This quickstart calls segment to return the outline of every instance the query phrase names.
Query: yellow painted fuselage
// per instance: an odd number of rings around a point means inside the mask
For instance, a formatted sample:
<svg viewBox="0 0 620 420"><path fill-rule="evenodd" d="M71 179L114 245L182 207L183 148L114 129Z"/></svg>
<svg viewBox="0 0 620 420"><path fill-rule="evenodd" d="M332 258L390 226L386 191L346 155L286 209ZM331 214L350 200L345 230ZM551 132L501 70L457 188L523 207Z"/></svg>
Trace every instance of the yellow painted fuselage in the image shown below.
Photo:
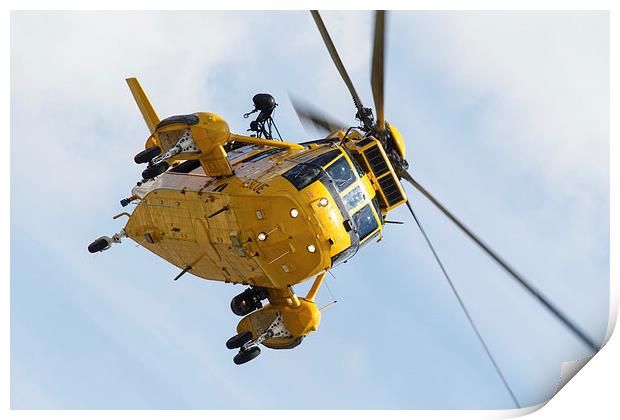
<svg viewBox="0 0 620 420"><path fill-rule="evenodd" d="M146 181L133 189L133 194L140 200L125 228L126 234L138 243L181 269L189 267L189 272L201 278L278 289L299 283L354 255L360 245L381 235L382 216L375 199L375 191L367 175L360 171L356 171L352 156L334 142L295 149L248 144L229 152L227 157L234 175L215 177L205 175L203 167L187 161L152 180ZM321 174L313 182L301 188L282 175L319 157L329 160L321 166ZM354 178L343 188L336 185L326 170L337 162L346 164ZM372 219L370 225L376 227L361 239L354 218L363 208ZM318 170L308 164L308 172Z"/></svg>
<svg viewBox="0 0 620 420"><path fill-rule="evenodd" d="M225 120L216 114L205 112L169 117L161 121L137 80L130 77L127 82L150 131L144 150L134 158L139 163L149 163L141 181L133 190L129 201L138 201L122 233L180 269L182 274L188 272L204 279L252 286L232 300L230 309L243 316L236 329L241 334L251 332L252 340L273 348L290 348L298 345L303 337L316 330L320 321L320 312L314 300L327 270L355 256L361 246L381 238L385 214L407 200L398 178L380 142L369 134L357 130L335 131L325 139L299 144L232 134ZM298 297L291 287L314 276L315 280L307 297ZM398 131L392 130L400 151L404 152L404 145ZM259 295L270 303L250 302ZM102 239L98 239L93 250L100 250ZM104 245L113 240L107 237Z"/></svg>

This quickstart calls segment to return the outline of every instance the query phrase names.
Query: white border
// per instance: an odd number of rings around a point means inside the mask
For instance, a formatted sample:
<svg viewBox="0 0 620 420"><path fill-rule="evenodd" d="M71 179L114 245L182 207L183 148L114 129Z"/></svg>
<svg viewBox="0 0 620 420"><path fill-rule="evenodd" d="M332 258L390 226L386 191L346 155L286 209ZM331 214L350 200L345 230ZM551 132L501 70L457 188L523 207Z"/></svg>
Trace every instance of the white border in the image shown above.
<svg viewBox="0 0 620 420"><path fill-rule="evenodd" d="M532 408L515 411L385 411L359 412L355 411L315 412L265 411L249 413L245 411L217 411L205 413L198 411L9 411L10 374L9 339L10 314L9 310L10 298L10 229L9 206L4 204L0 248L3 285L1 305L3 309L1 328L3 343L1 351L3 380L0 386L4 397L3 414L7 417L23 418L42 417L65 419L90 417L95 418L107 418L111 416L119 418L172 418L211 415L220 418L234 418L251 415L260 418L289 418L293 416L302 418L355 416L362 419L388 416L394 418L453 418L510 417L536 411ZM616 401L619 367L617 355L620 349L617 338L612 338L597 356L555 397L548 403L548 407L535 413L538 418L582 418L587 415L597 419L615 418L618 412ZM299 9L304 8L341 9L374 9L377 3L363 0L354 3L339 1L296 2L271 0L266 2L232 1L213 4L203 1L191 0L163 1L95 0L87 2L72 0L50 2L42 1L11 1L2 3L7 5L5 10L2 48L4 57L10 56L10 10L33 10L50 9L52 2L55 9L106 10L129 9L185 10L208 9L220 10L241 9ZM611 48L611 116L617 115L617 85L613 76L618 70L617 62L618 30L613 1L600 0L582 1L567 0L560 2L550 0L494 1L410 1L406 3L388 0L380 3L381 8L402 8L420 10L553 10L559 7L563 10L610 10ZM618 266L618 227L613 216L610 227L611 231L611 284L610 321L606 339L610 338L616 321L618 308L618 286L616 282ZM618 214L618 172L613 164L617 161L617 118L611 117L611 214ZM5 139L10 139L10 85L9 66L4 66L6 96L0 112ZM9 141L5 141L3 147L5 159L9 160L0 170L0 178L5 185L4 192L9 190L10 164Z"/></svg>

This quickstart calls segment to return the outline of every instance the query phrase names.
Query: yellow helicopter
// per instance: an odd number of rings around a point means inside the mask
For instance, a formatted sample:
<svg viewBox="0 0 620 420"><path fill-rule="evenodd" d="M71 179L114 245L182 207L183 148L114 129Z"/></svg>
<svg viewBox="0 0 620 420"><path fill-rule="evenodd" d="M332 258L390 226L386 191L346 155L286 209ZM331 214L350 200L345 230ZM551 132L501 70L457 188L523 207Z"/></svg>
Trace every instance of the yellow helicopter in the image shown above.
<svg viewBox="0 0 620 420"><path fill-rule="evenodd" d="M129 78L127 83L150 132L144 149L133 158L137 164L146 164L141 180L121 203L124 207L133 202L137 204L132 213L120 213L129 217L123 229L112 237L102 236L88 246L90 253L102 252L127 237L181 269L175 280L188 272L204 279L246 285L248 289L231 299L231 310L242 318L235 335L226 342L228 349L238 349L233 362L243 364L259 356L261 344L269 348L286 349L299 345L303 338L318 328L321 314L314 299L328 270L354 257L361 246L380 241L388 212L405 203L414 214L400 180L405 179L424 194L500 264L507 265L407 173L405 141L399 131L384 119L384 52L386 19L383 11L376 11L375 20L371 82L376 114L362 104L318 12L312 11L312 15L329 53L352 96L359 125L352 127L342 126L297 102L293 104L300 118L316 125L329 133L324 139L297 144L274 139L273 129L277 130L272 114L277 104L270 94L258 94L253 97L254 109L244 116L258 114L250 125L251 136L232 133L222 117L208 111L160 119L137 79ZM306 296L297 296L292 287L313 278L313 283Z"/></svg>

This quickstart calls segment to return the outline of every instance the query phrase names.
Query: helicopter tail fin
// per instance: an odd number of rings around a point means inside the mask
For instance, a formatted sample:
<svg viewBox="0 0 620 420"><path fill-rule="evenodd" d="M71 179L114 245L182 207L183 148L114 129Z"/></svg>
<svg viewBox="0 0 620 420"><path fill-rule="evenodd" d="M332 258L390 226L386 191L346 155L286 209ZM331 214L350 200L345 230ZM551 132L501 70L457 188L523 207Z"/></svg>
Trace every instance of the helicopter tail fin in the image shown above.
<svg viewBox="0 0 620 420"><path fill-rule="evenodd" d="M156 112L140 84L136 78L127 78L126 81L130 89L136 103L142 115L151 134L155 133L156 127L160 120Z"/></svg>

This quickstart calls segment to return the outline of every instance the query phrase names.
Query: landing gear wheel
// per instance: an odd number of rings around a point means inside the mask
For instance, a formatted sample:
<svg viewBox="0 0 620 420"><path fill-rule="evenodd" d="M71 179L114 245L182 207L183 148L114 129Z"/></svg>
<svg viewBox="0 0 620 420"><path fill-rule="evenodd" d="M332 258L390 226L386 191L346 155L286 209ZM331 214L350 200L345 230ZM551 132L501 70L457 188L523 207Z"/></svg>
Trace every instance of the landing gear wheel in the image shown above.
<svg viewBox="0 0 620 420"><path fill-rule="evenodd" d="M263 306L259 301L258 304L242 293L242 294L235 296L231 301L231 309L233 313L239 316L244 316Z"/></svg>
<svg viewBox="0 0 620 420"><path fill-rule="evenodd" d="M100 252L110 247L111 245L109 241L105 238L99 238L91 243L88 247L88 252L93 253Z"/></svg>
<svg viewBox="0 0 620 420"><path fill-rule="evenodd" d="M160 175L166 171L170 165L165 161L161 161L163 162L160 162L155 165L147 167L142 173L142 177L147 180L150 179L154 178L159 175Z"/></svg>
<svg viewBox="0 0 620 420"><path fill-rule="evenodd" d="M240 294L234 297L231 301L231 309L233 313L239 316L244 316L257 309L262 308L261 300L267 299L268 295L267 289L263 287L250 287Z"/></svg>
<svg viewBox="0 0 620 420"><path fill-rule="evenodd" d="M242 347L245 344L252 340L252 333L249 331L243 331L232 337L226 342L226 347L229 349L233 349Z"/></svg>
<svg viewBox="0 0 620 420"><path fill-rule="evenodd" d="M240 365L248 362L252 360L258 356L261 352L260 348L256 346L257 347L252 347L246 350L240 350L238 354L234 356L233 360L236 365Z"/></svg>
<svg viewBox="0 0 620 420"><path fill-rule="evenodd" d="M134 159L135 163L140 164L150 162L154 158L158 156L161 152L161 148L158 146L154 146L146 149L142 151L135 155Z"/></svg>

